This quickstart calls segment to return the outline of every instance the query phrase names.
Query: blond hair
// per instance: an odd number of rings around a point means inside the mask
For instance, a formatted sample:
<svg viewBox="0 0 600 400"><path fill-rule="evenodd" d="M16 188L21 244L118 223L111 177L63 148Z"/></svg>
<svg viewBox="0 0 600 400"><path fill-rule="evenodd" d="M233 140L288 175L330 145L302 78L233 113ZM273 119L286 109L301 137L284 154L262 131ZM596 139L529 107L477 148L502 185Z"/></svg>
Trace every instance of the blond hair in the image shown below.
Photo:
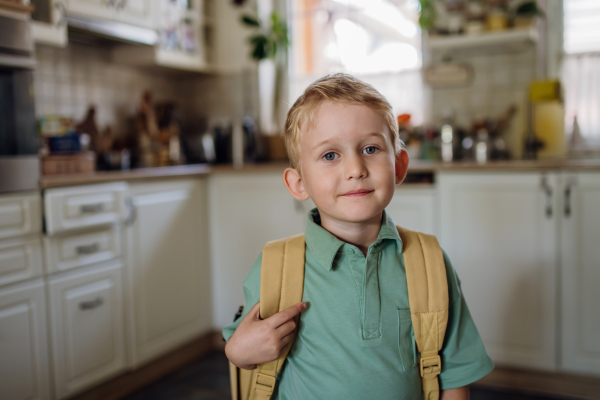
<svg viewBox="0 0 600 400"><path fill-rule="evenodd" d="M284 140L287 153L293 168L300 170L300 150L299 146L301 130L314 126L316 111L321 104L326 101L335 103L364 105L382 114L385 119L390 132L395 156L403 149L403 144L399 137L398 124L390 104L378 91L371 86L350 75L341 73L334 73L321 78L309 85L304 92L296 101L287 114L284 133Z"/></svg>

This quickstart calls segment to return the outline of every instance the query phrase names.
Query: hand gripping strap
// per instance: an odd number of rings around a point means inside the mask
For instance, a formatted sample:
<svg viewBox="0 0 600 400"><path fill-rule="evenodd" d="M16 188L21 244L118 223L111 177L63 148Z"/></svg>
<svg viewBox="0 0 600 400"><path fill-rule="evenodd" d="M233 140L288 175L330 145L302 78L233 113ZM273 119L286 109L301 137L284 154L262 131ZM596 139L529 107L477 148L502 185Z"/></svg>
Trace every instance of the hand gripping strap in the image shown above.
<svg viewBox="0 0 600 400"><path fill-rule="evenodd" d="M423 389L426 400L439 400L439 385L437 377L441 371L441 360L438 353L441 349L448 321L448 314L449 302L447 280L443 254L435 236L428 235L398 227L397 228L402 240L411 313L411 318L418 349L421 354L420 367Z"/></svg>
<svg viewBox="0 0 600 400"><path fill-rule="evenodd" d="M304 277L305 251L305 242L304 235L298 235L289 238L270 242L263 248L261 270L260 315L263 320L297 303L302 301ZM276 360L259 365L254 376L250 393L250 400L267 400L271 398L276 381L276 376L283 364L292 345L293 340L284 348L280 357ZM295 316L296 324L300 316Z"/></svg>

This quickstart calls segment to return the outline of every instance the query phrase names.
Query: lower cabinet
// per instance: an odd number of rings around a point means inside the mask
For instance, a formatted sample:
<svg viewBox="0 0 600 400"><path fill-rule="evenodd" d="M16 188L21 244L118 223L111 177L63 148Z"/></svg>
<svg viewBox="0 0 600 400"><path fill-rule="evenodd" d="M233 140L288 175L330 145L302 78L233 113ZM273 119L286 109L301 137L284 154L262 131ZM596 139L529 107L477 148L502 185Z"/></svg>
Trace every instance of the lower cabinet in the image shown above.
<svg viewBox="0 0 600 400"><path fill-rule="evenodd" d="M130 188L134 207L134 220L129 229L129 254L130 264L128 293L132 294L129 299L133 316L130 326L133 344L132 353L133 364L138 365L161 355L210 330L212 326L210 307L211 297L210 273L208 268L206 184L204 179L188 179L141 183L132 183Z"/></svg>
<svg viewBox="0 0 600 400"><path fill-rule="evenodd" d="M561 250L562 328L562 368L571 372L600 375L600 292L599 288L600 274L600 173L580 173L564 173L561 194L565 197L560 211L562 215L561 240Z"/></svg>
<svg viewBox="0 0 600 400"><path fill-rule="evenodd" d="M124 370L126 363L123 290L122 281L123 268L120 261L112 261L92 267L62 274L48 278L49 304L55 390L56 398L62 399L99 383Z"/></svg>
<svg viewBox="0 0 600 400"><path fill-rule="evenodd" d="M552 370L557 368L557 312L558 296L557 291L558 255L557 251L559 220L558 197L558 174L528 173L465 173L439 173L440 215L440 243L448 254L462 282L463 292L475 322L490 355L497 364Z"/></svg>
<svg viewBox="0 0 600 400"><path fill-rule="evenodd" d="M434 187L411 186L410 184L402 184L396 188L394 196L391 201L386 210L393 220L395 224L409 229L435 235L437 234L437 205L436 200L437 194Z"/></svg>
<svg viewBox="0 0 600 400"><path fill-rule="evenodd" d="M269 241L303 233L308 211L312 205L312 201L300 202L292 197L283 184L281 172L246 174L242 173L216 174L211 177L209 192L210 196L211 224L211 264L213 288L213 309L216 327L223 327L231 322L238 307L244 303L243 280L265 244Z"/></svg>
<svg viewBox="0 0 600 400"><path fill-rule="evenodd" d="M50 399L49 392L49 372L47 338L45 292L43 279L38 279L24 284L14 285L0 289L0 398L9 400L43 400Z"/></svg>

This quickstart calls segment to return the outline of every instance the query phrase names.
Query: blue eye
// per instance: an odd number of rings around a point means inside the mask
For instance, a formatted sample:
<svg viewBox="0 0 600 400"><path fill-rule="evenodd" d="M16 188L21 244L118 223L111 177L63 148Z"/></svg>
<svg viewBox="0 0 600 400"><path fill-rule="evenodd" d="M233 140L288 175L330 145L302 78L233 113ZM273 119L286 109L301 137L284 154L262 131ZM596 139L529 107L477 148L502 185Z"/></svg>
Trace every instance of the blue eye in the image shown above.
<svg viewBox="0 0 600 400"><path fill-rule="evenodd" d="M322 158L327 161L332 161L336 159L337 158L337 154L333 152L329 152L329 153L324 154Z"/></svg>
<svg viewBox="0 0 600 400"><path fill-rule="evenodd" d="M378 148L374 146L367 146L363 151L363 153L368 154L373 154L377 152L378 150Z"/></svg>

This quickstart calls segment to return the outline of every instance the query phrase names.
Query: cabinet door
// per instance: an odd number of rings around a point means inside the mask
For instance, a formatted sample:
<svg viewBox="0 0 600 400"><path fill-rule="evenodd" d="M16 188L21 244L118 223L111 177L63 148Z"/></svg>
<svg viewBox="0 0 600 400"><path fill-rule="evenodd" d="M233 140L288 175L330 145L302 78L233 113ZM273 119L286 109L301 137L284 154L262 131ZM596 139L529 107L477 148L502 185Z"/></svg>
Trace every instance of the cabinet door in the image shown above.
<svg viewBox="0 0 600 400"><path fill-rule="evenodd" d="M0 196L0 239L41 232L41 224L42 220L41 213L41 199L39 193L33 193L29 193Z"/></svg>
<svg viewBox="0 0 600 400"><path fill-rule="evenodd" d="M113 19L115 15L118 0L67 0L66 6L68 14L72 14L93 19Z"/></svg>
<svg viewBox="0 0 600 400"><path fill-rule="evenodd" d="M53 361L56 397L60 399L81 391L103 381L124 370L126 358L122 292L122 266L117 260L97 267L65 274L51 278L48 282L52 339Z"/></svg>
<svg viewBox="0 0 600 400"><path fill-rule="evenodd" d="M41 400L50 398L48 370L48 356L44 283L41 279L37 281L0 290L0 395L1 399L20 400Z"/></svg>
<svg viewBox="0 0 600 400"><path fill-rule="evenodd" d="M31 26L33 39L35 43L64 47L67 45L67 27L65 17L65 0L32 0L31 2L35 8L32 17Z"/></svg>
<svg viewBox="0 0 600 400"><path fill-rule="evenodd" d="M563 215L562 230L562 269L562 368L570 371L589 374L600 374L600 291L598 287L600 280L600 172L590 173L564 174L563 182L563 202L561 211Z"/></svg>
<svg viewBox="0 0 600 400"><path fill-rule="evenodd" d="M552 174L527 173L441 173L438 181L440 186L441 228L440 244L445 248L462 282L463 293L488 352L496 363L552 370L556 367L556 316L557 228L557 176Z"/></svg>
<svg viewBox="0 0 600 400"><path fill-rule="evenodd" d="M212 326L210 311L210 291L206 229L205 181L198 179L132 185L132 192L136 213L136 218L131 228L131 257L132 273L130 281L133 286L133 294L135 327L134 363L141 363L158 356L209 330Z"/></svg>
<svg viewBox="0 0 600 400"><path fill-rule="evenodd" d="M436 193L434 187L412 187L409 185L400 185L396 190L393 198L386 210L396 224L409 229L435 235L437 234L437 220Z"/></svg>
<svg viewBox="0 0 600 400"><path fill-rule="evenodd" d="M154 28L154 20L153 7L156 7L155 1L145 0L118 0L116 3L116 9L115 20L128 24L150 28Z"/></svg>
<svg viewBox="0 0 600 400"><path fill-rule="evenodd" d="M211 177L210 193L211 241L211 264L213 288L213 310L216 326L221 327L230 323L238 307L244 303L242 283L250 268L264 246L269 241L303 233L306 216L302 203L296 202L283 185L281 172L258 174L222 174Z"/></svg>

